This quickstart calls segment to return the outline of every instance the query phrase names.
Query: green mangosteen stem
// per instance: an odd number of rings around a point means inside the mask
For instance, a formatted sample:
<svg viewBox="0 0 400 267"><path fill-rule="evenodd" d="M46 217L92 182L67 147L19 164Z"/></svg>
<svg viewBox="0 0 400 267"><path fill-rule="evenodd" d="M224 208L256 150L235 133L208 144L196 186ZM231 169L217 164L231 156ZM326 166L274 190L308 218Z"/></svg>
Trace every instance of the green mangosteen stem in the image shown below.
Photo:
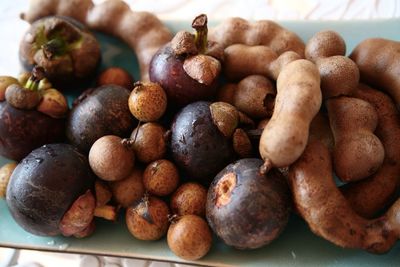
<svg viewBox="0 0 400 267"><path fill-rule="evenodd" d="M41 46L41 47L46 58L50 60L56 55L64 55L67 50L67 45L65 41L61 38L57 37L53 39L51 39Z"/></svg>
<svg viewBox="0 0 400 267"><path fill-rule="evenodd" d="M29 90L33 91L37 91L39 88L40 81L44 79L45 77L45 72L43 68L41 67L35 66L32 71L31 75L28 79L25 85L23 85L23 87Z"/></svg>
<svg viewBox="0 0 400 267"><path fill-rule="evenodd" d="M198 50L201 54L205 53L207 49L207 37L208 33L207 22L207 17L205 14L201 14L194 19L192 23L192 28L196 29L195 38L195 43Z"/></svg>

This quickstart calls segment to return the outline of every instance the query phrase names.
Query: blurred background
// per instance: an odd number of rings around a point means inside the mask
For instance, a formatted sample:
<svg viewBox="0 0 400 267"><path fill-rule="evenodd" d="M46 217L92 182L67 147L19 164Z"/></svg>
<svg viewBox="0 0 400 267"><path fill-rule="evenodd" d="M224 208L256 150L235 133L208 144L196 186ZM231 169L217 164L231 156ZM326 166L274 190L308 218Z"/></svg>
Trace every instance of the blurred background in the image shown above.
<svg viewBox="0 0 400 267"><path fill-rule="evenodd" d="M334 1L312 0L229 0L171 0L167 1L157 0L125 0L133 10L154 12L161 20L172 20L191 21L197 14L206 13L210 21L220 20L232 16L238 16L252 20L264 19L281 20L310 20L314 21L323 20L357 20L362 19L366 20L396 18L400 18L400 0L338 0ZM129 259L60 253L56 253L22 250L15 250L8 248L0 248L0 267L7 266L47 266L67 267L84 266L105 266L109 267L126 266L166 267L173 266L173 264ZM19 19L19 14L28 8L29 0L1 0L0 5L0 35L2 40L0 44L0 75L17 75L20 69L18 59L18 46L20 39L29 25L25 22ZM94 0L95 4L102 0ZM176 264L175 266L185 266Z"/></svg>

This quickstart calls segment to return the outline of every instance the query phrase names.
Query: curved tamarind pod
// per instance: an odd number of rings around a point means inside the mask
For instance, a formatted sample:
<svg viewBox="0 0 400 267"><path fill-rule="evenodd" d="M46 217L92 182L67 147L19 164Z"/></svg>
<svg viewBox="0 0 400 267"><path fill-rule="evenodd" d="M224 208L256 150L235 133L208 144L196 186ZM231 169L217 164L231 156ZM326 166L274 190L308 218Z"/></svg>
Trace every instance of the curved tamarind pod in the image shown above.
<svg viewBox="0 0 400 267"><path fill-rule="evenodd" d="M321 107L322 97L320 87L320 77L316 66L308 60L301 59L290 63L283 68L277 80L277 93L274 110L271 119L263 130L260 140L259 150L261 156L265 162L264 167L262 171L266 171L273 166L276 167L286 167L298 159L303 152L308 140L310 123Z"/></svg>
<svg viewBox="0 0 400 267"><path fill-rule="evenodd" d="M31 23L36 20L44 16L55 15L69 16L87 25L90 29L100 31L118 37L129 45L135 52L137 56L141 73L141 81L149 81L149 64L156 51L162 46L171 40L172 36L170 32L156 16L148 12L138 12L132 11L128 5L122 0L107 0L95 6L91 0L31 0L28 11L25 13L21 14L21 18Z"/></svg>
<svg viewBox="0 0 400 267"><path fill-rule="evenodd" d="M289 182L293 195L295 205L300 214L306 221L311 229L314 233L339 246L346 248L354 248L363 249L373 253L383 253L389 251L399 237L400 225L400 198L387 214L379 218L371 220L366 219L360 216L354 211L336 186L332 173L332 164L329 150L320 142L316 140L312 140L307 146L304 152L297 162L291 165L289 169Z"/></svg>
<svg viewBox="0 0 400 267"><path fill-rule="evenodd" d="M311 122L310 126L309 135L309 140L313 139L317 139L325 145L326 145L329 150L329 151L333 151L334 145L334 139L332 131L329 123L329 119L327 115L320 110L316 115Z"/></svg>
<svg viewBox="0 0 400 267"><path fill-rule="evenodd" d="M380 140L374 133L378 123L378 116L376 110L369 102L353 97L340 96L340 97L331 98L326 101L326 106L328 110L330 125L334 135L335 143L333 154L334 169L337 176L344 182L356 181L364 179L374 174L381 166L383 162L385 153L384 148Z"/></svg>
<svg viewBox="0 0 400 267"><path fill-rule="evenodd" d="M271 79L276 80L282 68L289 63L302 58L296 53L290 50L279 55L269 47L260 45L254 46L243 44L233 44L224 49L224 75L230 80L239 80L254 74L266 76Z"/></svg>
<svg viewBox="0 0 400 267"><path fill-rule="evenodd" d="M378 125L375 134L381 141L384 147L385 153L384 161L381 167L375 174L368 178L354 183L350 183L340 188L353 209L362 216L368 218L372 217L392 202L397 190L400 185L400 144L399 140L400 134L400 116L393 102L388 95L362 84L360 84L358 89L353 96L367 101L375 107L378 117Z"/></svg>
<svg viewBox="0 0 400 267"><path fill-rule="evenodd" d="M239 43L249 45L251 46L260 45L268 46L279 55L287 51L294 51L302 57L304 57L304 43L296 34L286 29L273 21L265 20L261 20L254 22L250 22L244 19L236 17L233 17L225 20L215 27L210 30L209 35L209 39L217 42L224 47Z"/></svg>
<svg viewBox="0 0 400 267"><path fill-rule="evenodd" d="M400 42L379 38L371 38L363 41L355 47L350 56L350 57L357 65L360 71L362 81L385 91L393 98L398 109L400 109Z"/></svg>
<svg viewBox="0 0 400 267"><path fill-rule="evenodd" d="M357 88L360 76L358 68L356 64L352 60L345 56L346 50L346 46L344 40L337 32L331 31L320 31L313 36L307 43L305 49L305 53L306 59L310 60L316 64L320 73L321 79L321 88L324 99L342 95L351 95Z"/></svg>

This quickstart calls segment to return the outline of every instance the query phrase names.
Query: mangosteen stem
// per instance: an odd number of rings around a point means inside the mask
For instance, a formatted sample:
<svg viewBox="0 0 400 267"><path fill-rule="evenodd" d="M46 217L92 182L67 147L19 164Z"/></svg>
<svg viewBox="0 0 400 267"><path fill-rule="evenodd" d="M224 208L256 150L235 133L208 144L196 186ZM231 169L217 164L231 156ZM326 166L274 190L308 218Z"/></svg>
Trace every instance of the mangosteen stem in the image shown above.
<svg viewBox="0 0 400 267"><path fill-rule="evenodd" d="M25 88L32 91L37 91L39 88L40 81L44 79L45 77L44 73L45 73L44 69L41 67L35 66L32 71L31 75L28 79L24 87Z"/></svg>
<svg viewBox="0 0 400 267"><path fill-rule="evenodd" d="M208 22L207 17L205 14L201 14L194 19L192 23L192 28L196 29L195 38L195 43L199 53L203 54L206 52L207 48L207 37L208 33L207 20Z"/></svg>
<svg viewBox="0 0 400 267"><path fill-rule="evenodd" d="M55 38L50 40L41 46L41 47L46 58L50 60L56 55L60 55L64 54L67 48L65 41L61 38Z"/></svg>

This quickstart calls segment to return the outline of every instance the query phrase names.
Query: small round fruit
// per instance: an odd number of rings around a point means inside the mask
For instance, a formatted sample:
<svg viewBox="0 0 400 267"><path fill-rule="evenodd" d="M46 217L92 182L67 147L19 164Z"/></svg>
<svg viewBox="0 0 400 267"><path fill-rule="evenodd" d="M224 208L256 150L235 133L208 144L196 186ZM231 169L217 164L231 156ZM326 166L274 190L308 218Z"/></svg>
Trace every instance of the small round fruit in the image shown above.
<svg viewBox="0 0 400 267"><path fill-rule="evenodd" d="M97 80L97 86L100 86L108 84L112 84L121 86L129 90L131 90L133 87L134 80L132 76L125 69L118 67L110 67L101 72Z"/></svg>
<svg viewBox="0 0 400 267"><path fill-rule="evenodd" d="M4 101L5 99L5 93L8 86L12 84L18 84L18 80L13 77L9 76L0 76L0 101Z"/></svg>
<svg viewBox="0 0 400 267"><path fill-rule="evenodd" d="M149 122L144 124L133 130L131 135L132 145L136 156L139 161L143 163L149 163L156 160L163 158L166 152L166 143L165 136L166 132L164 128L160 125L156 123Z"/></svg>
<svg viewBox="0 0 400 267"><path fill-rule="evenodd" d="M208 190L206 206L206 217L208 222L214 233L228 245L240 249L253 249L261 247L268 244L277 238L285 228L289 219L291 203L289 188L283 176L278 170L272 169L264 176L259 171L264 162L260 159L256 158L245 158L237 161L227 166L215 177Z"/></svg>
<svg viewBox="0 0 400 267"><path fill-rule="evenodd" d="M92 90L90 88L84 92L74 101L74 105L68 117L66 132L67 137L70 143L77 147L81 151L87 154L95 141L101 137L107 135L116 135L122 137L128 136L132 131L137 122L130 112L128 105L128 100L130 91L120 86L114 85L104 85Z"/></svg>
<svg viewBox="0 0 400 267"><path fill-rule="evenodd" d="M0 168L0 198L5 198L6 194L7 186L10 178L13 172L17 165L15 162L11 162L4 165Z"/></svg>
<svg viewBox="0 0 400 267"><path fill-rule="evenodd" d="M83 195L87 192L91 192L94 188L95 176L90 168L87 157L80 153L71 144L48 144L34 150L20 162L11 175L6 194L6 201L11 214L15 221L25 230L36 235L53 236L61 233L60 224L66 212L68 212L73 204Z"/></svg>
<svg viewBox="0 0 400 267"><path fill-rule="evenodd" d="M114 200L123 207L127 208L140 200L143 196L145 192L142 179L143 175L143 171L139 168L135 168L131 174L127 177L121 180L112 182L109 183L112 193Z"/></svg>
<svg viewBox="0 0 400 267"><path fill-rule="evenodd" d="M170 194L177 188L179 181L179 174L177 169L175 165L170 161L164 159L158 160L151 163L147 166L144 172L143 179L144 186L147 191L152 194L158 196L166 196Z"/></svg>
<svg viewBox="0 0 400 267"><path fill-rule="evenodd" d="M126 212L126 222L128 229L132 235L138 239L143 240L157 240L163 237L167 232L169 224L168 216L169 214L169 209L167 204L163 201L155 197L144 197L140 203L134 207L128 208Z"/></svg>
<svg viewBox="0 0 400 267"><path fill-rule="evenodd" d="M212 235L209 227L206 221L200 217L195 215L184 215L171 224L168 230L167 237L168 246L175 255L186 260L196 260L201 258L207 254L211 247L212 243Z"/></svg>
<svg viewBox="0 0 400 267"><path fill-rule="evenodd" d="M212 117L210 109L211 102L199 101L188 105L178 112L174 119L171 128L171 133L170 150L175 163L185 174L189 179L197 181L205 185L209 185L215 175L223 168L233 160L234 154L231 139L225 137L214 123Z"/></svg>
<svg viewBox="0 0 400 267"><path fill-rule="evenodd" d="M117 136L112 135L108 135L102 137L95 142L91 148L89 152L89 162L92 169L97 176L102 179L108 181L115 181L123 179L131 173L133 169L135 160L134 153L128 146L124 145L121 138Z"/></svg>
<svg viewBox="0 0 400 267"><path fill-rule="evenodd" d="M137 82L133 90L130 95L128 105L129 103L129 108L134 117L141 121L145 122L156 121L163 115L166 109L167 105L167 98L166 94L163 89L159 84L150 82Z"/></svg>
<svg viewBox="0 0 400 267"><path fill-rule="evenodd" d="M171 198L170 206L173 213L179 215L186 215L191 214L200 216L205 217L205 209L207 198L207 191L205 187L197 183L191 182L187 182L189 183L182 184L174 193Z"/></svg>

